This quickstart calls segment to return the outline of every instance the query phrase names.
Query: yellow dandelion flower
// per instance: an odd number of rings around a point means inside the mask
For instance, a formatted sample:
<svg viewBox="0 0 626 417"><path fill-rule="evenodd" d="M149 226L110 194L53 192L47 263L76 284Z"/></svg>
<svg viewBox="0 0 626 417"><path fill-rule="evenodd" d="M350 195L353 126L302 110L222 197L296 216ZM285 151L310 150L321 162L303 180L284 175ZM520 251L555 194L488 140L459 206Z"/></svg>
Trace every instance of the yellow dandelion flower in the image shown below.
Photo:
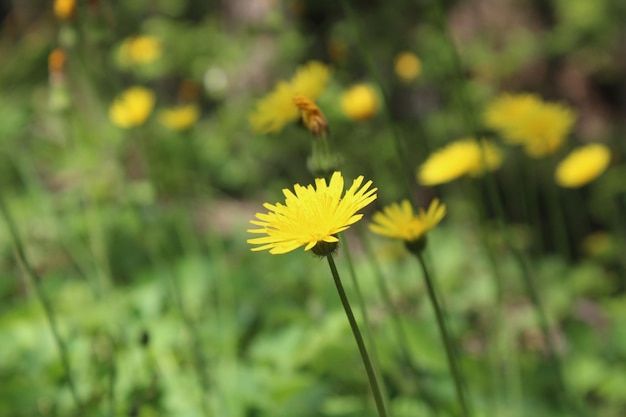
<svg viewBox="0 0 626 417"><path fill-rule="evenodd" d="M373 87L367 84L357 84L344 92L340 100L341 109L347 117L353 120L365 120L370 118L377 112L379 105L378 97Z"/></svg>
<svg viewBox="0 0 626 417"><path fill-rule="evenodd" d="M563 160L558 165L555 172L555 180L558 185L568 188L577 188L587 184L592 181L605 171L611 159L611 154L609 148L601 144L589 144L573 151Z"/></svg>
<svg viewBox="0 0 626 417"><path fill-rule="evenodd" d="M301 95L297 95L293 100L294 103L300 111L303 124L313 135L318 136L326 135L328 130L328 123L320 108L311 100Z"/></svg>
<svg viewBox="0 0 626 417"><path fill-rule="evenodd" d="M151 36L136 36L125 39L120 46L118 50L118 59L121 65L127 67L138 65L148 64L157 60L162 54L162 43L158 38Z"/></svg>
<svg viewBox="0 0 626 417"><path fill-rule="evenodd" d="M262 228L248 230L249 233L268 235L266 236L249 239L248 243L261 246L252 248L253 251L268 250L273 254L287 253L303 246L319 255L325 255L332 252L338 241L337 235L362 218L362 214L355 214L376 199L376 188L369 188L373 182L369 181L362 186L363 176L356 178L349 189L344 192L344 180L340 172L334 172L328 184L325 179L316 179L314 184L306 187L296 184L293 192L288 189L282 189L286 199L284 204L279 203L273 204L265 203L264 207L270 212L256 214L256 219L249 222Z"/></svg>
<svg viewBox="0 0 626 417"><path fill-rule="evenodd" d="M386 207L381 211L375 213L372 218L373 222L368 225L372 232L391 238L403 240L407 242L413 242L422 238L424 234L436 226L442 220L446 213L446 205L440 204L438 199L433 200L427 211L420 209L419 214L415 214L410 202L405 199L400 204L396 203Z"/></svg>
<svg viewBox="0 0 626 417"><path fill-rule="evenodd" d="M544 102L536 95L522 93L524 94L503 94L492 101L487 107L484 116L485 125L495 130L502 136L504 140L514 145L523 145L525 152L533 158L539 158L555 152L563 145L575 121L575 115L568 107L555 103Z"/></svg>
<svg viewBox="0 0 626 417"><path fill-rule="evenodd" d="M70 20L74 16L76 9L76 0L55 0L54 5L54 13L59 19L64 20Z"/></svg>
<svg viewBox="0 0 626 417"><path fill-rule="evenodd" d="M505 93L492 100L487 106L483 116L485 125L497 131L504 136L504 139L509 141L514 144L517 144L516 138L509 137L506 133L509 128L516 125L528 115L537 109L542 105L542 99L536 95L527 93L515 94L511 94Z"/></svg>
<svg viewBox="0 0 626 417"><path fill-rule="evenodd" d="M306 97L313 101L323 92L330 76L330 69L323 63L316 61L311 61L297 70L295 74L289 82L282 81L277 84L273 91L257 102L256 108L249 116L249 121L253 131L259 133L279 132L287 124L295 122L300 116L298 109L294 103L293 98L299 95Z"/></svg>
<svg viewBox="0 0 626 417"><path fill-rule="evenodd" d="M197 104L188 104L168 109L164 109L159 112L159 121L165 126L173 130L177 130L181 131L189 129L198 119L200 114L200 110Z"/></svg>
<svg viewBox="0 0 626 417"><path fill-rule="evenodd" d="M155 96L153 92L146 88L137 86L128 89L115 99L109 110L109 117L112 122L119 127L124 128L128 128L141 125L147 120L151 113L155 103Z"/></svg>
<svg viewBox="0 0 626 417"><path fill-rule="evenodd" d="M418 78L421 74L422 66L420 59L414 54L410 52L402 52L397 54L394 60L394 70L396 74L399 78L405 82L411 82Z"/></svg>
<svg viewBox="0 0 626 417"><path fill-rule="evenodd" d="M477 141L471 138L467 138L452 143L432 154L420 167L418 173L418 180L421 185L435 185L449 182L467 175L474 176L479 176L486 170L493 171L500 167L502 160L502 155L500 149L485 140L481 140L482 150Z"/></svg>

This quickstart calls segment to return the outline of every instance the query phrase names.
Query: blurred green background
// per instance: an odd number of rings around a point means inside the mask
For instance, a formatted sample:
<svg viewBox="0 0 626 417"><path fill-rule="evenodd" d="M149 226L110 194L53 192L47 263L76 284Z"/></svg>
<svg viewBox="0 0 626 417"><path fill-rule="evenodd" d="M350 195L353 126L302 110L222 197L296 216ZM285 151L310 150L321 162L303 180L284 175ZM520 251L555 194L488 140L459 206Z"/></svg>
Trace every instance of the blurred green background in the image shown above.
<svg viewBox="0 0 626 417"><path fill-rule="evenodd" d="M250 252L246 230L263 203L282 200L281 189L313 182L306 164L312 137L296 122L271 135L252 131L248 118L260 98L310 60L324 61L333 70L327 87L317 101L328 120L334 149L343 156L342 171L347 179L363 175L378 187L377 208L402 198L407 174L413 195L422 203L439 196L448 206L448 217L429 237L429 262L437 278L455 338L474 416L573 416L559 404L537 316L518 279L522 272L507 245L485 178L429 187L416 185L413 171L435 150L454 140L480 133L497 141L495 134L467 116L469 107L478 117L487 103L500 92L533 92L548 100L566 103L578 114L575 128L558 156L531 164L518 148L502 145L506 163L493 175L515 242L527 257L547 311L571 398L588 416L619 417L626 415L626 145L626 3L607 0L330 1L326 0L131 1L77 0L73 13L55 12L55 1L15 0L0 3L0 195L6 210L0 223L0 416L375 416L358 352L324 264L300 250L281 256ZM372 237L360 225L346 234L370 315L372 330L393 416L458 416L453 387L418 267L398 243ZM612 165L597 181L576 191L555 188L552 172L556 163L570 149L588 142L604 142L612 151ZM155 95L154 109L140 126L122 129L108 116L113 102L127 87L146 86ZM379 104L373 118L353 121L341 108L343 93L356 82L373 84ZM399 359L397 336L375 282L383 275L410 344L411 368ZM125 41L144 35L159 42L153 57L142 63L124 56ZM405 50L419 57L422 71L414 80L402 80L394 70L394 58ZM200 110L184 128L167 127L161 112L183 104ZM539 221L529 223L521 198L524 179L530 178ZM399 163L394 133L404 136L411 173ZM504 284L497 289L489 256L496 256ZM559 249L558 224L566 225L568 251ZM560 203L556 219L550 200L555 194ZM339 253L339 268L348 271L344 255ZM482 209L487 215L483 225L476 218ZM494 338L498 319L505 329ZM15 225L17 243L8 226ZM18 252L22 244L27 264Z"/></svg>

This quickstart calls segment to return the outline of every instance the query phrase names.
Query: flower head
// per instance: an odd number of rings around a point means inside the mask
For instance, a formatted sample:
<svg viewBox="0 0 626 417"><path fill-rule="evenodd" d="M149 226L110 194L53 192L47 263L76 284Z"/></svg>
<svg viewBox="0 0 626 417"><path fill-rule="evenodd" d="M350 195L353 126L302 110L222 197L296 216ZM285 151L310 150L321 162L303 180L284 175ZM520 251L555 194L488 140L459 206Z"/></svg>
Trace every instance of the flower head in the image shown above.
<svg viewBox="0 0 626 417"><path fill-rule="evenodd" d="M147 120L151 113L155 103L155 97L153 92L146 88L137 86L128 89L115 99L109 110L109 117L114 124L122 128L128 128L141 125Z"/></svg>
<svg viewBox="0 0 626 417"><path fill-rule="evenodd" d="M136 65L148 64L157 60L162 54L162 43L158 38L151 36L136 36L125 39L120 46L118 52L118 59L122 66L129 67Z"/></svg>
<svg viewBox="0 0 626 417"><path fill-rule="evenodd" d="M76 9L76 0L55 0L54 5L54 13L59 19L64 20L70 20L74 16Z"/></svg>
<svg viewBox="0 0 626 417"><path fill-rule="evenodd" d="M605 171L610 161L611 155L609 148L601 144L589 144L573 151L562 161L558 165L555 172L555 180L559 186L570 188L577 188L587 184L592 181Z"/></svg>
<svg viewBox="0 0 626 417"><path fill-rule="evenodd" d="M400 204L396 203L384 208L382 212L376 212L373 217L373 222L369 224L370 231L388 237L403 240L407 242L411 242L416 241L422 238L424 234L433 228L442 220L446 213L446 208L444 204L440 204L438 199L434 199L426 212L420 208L419 213L415 214L410 202L405 199Z"/></svg>
<svg viewBox="0 0 626 417"><path fill-rule="evenodd" d="M328 128L328 123L324 115L318 106L313 101L302 95L298 95L293 98L293 102L300 111L304 126L315 136L323 136L327 134Z"/></svg>
<svg viewBox="0 0 626 417"><path fill-rule="evenodd" d="M173 130L177 130L181 131L189 129L197 120L199 117L200 112L199 107L195 104L188 104L180 106L174 108L161 110L159 113L159 121L165 126Z"/></svg>
<svg viewBox="0 0 626 417"><path fill-rule="evenodd" d="M410 52L402 52L395 56L394 63L394 70L397 76L403 81L408 83L413 81L419 77L421 73L422 67L420 59L414 54Z"/></svg>
<svg viewBox="0 0 626 417"><path fill-rule="evenodd" d="M323 63L316 61L312 61L297 69L296 73L289 82L282 81L277 84L273 91L257 102L255 110L249 116L249 121L253 131L260 133L278 132L286 125L296 121L299 116L299 112L294 102L294 98L299 95L306 97L312 101L316 100L326 86L331 70Z"/></svg>
<svg viewBox="0 0 626 417"><path fill-rule="evenodd" d="M371 118L377 112L379 105L378 97L373 87L368 84L357 84L352 87L343 93L340 101L341 109L347 117L353 120L366 120Z"/></svg>
<svg viewBox="0 0 626 417"><path fill-rule="evenodd" d="M565 106L555 103L544 102L537 95L523 94L515 95L507 94L497 98L488 105L484 115L486 125L499 132L506 141L515 145L523 145L526 153L533 158L540 158L553 153L561 148L575 121L575 115L572 110Z"/></svg>
<svg viewBox="0 0 626 417"><path fill-rule="evenodd" d="M502 162L502 155L499 149L490 143L484 140L480 141L481 145L475 140L471 138L467 138L452 143L440 150L434 153L420 166L418 173L418 180L421 185L433 185L446 183L466 175L475 177L481 175L486 169L492 171L498 169Z"/></svg>
<svg viewBox="0 0 626 417"><path fill-rule="evenodd" d="M333 251L321 252L316 249L335 248L338 241L337 235L362 218L362 214L355 214L376 199L376 188L371 188L371 180L361 186L364 177L360 176L354 180L350 188L344 192L344 180L340 172L334 172L328 184L325 179L316 179L314 184L306 187L296 184L293 192L288 189L282 189L286 199L284 204L279 203L273 204L265 203L264 207L270 212L256 214L256 219L249 222L262 228L247 230L251 233L267 235L262 237L248 239L248 243L261 246L252 248L253 251L268 250L273 254L287 253L302 246L307 250L313 249L314 253L324 255Z"/></svg>

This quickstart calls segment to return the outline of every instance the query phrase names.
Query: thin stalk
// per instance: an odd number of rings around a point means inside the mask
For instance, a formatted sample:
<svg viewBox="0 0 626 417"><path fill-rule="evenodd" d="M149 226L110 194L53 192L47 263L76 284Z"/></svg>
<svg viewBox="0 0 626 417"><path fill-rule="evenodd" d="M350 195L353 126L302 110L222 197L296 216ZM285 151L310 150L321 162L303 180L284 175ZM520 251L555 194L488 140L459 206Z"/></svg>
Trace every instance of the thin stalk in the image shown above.
<svg viewBox="0 0 626 417"><path fill-rule="evenodd" d="M365 336L371 349L372 357L372 363L374 371L378 378L382 380L381 375L377 350L372 334L369 315L363 294L360 287L348 245L345 238L344 234L340 234L340 240L348 267L350 277L357 297L357 301L362 314L362 319L364 324ZM388 408L388 399L384 384L381 384L382 396L385 403L385 407Z"/></svg>
<svg viewBox="0 0 626 417"><path fill-rule="evenodd" d="M430 301L434 311L441 336L443 341L447 359L454 383L455 389L461 410L462 416L467 417L470 415L466 400L460 371L457 362L452 341L448 331L443 312L440 306L436 293L433 281L428 271L423 255L420 252L417 256L421 267Z"/></svg>
<svg viewBox="0 0 626 417"><path fill-rule="evenodd" d="M58 349L60 358L65 374L65 379L70 390L73 399L77 408L82 411L83 406L77 391L75 383L72 374L69 357L66 345L59 331L56 320L53 308L40 286L41 278L29 261L26 255L23 244L14 221L1 195L0 198L0 210L8 227L9 231L18 259L31 283L37 297L42 306L52 334Z"/></svg>
<svg viewBox="0 0 626 417"><path fill-rule="evenodd" d="M387 417L388 415L386 410L382 392L371 360L348 299L343 286L333 258L332 253L326 256L334 281L340 299L351 328L361 356L367 375L369 383L375 402L379 417Z"/></svg>

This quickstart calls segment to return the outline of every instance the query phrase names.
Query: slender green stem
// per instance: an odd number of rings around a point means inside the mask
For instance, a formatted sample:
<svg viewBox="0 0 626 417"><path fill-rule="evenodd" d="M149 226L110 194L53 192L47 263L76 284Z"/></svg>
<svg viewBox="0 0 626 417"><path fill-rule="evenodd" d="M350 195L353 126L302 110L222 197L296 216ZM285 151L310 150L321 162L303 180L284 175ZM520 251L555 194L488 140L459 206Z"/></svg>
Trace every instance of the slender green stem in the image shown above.
<svg viewBox="0 0 626 417"><path fill-rule="evenodd" d="M371 350L372 363L374 371L379 379L381 375L377 350L371 330L369 315L367 309L366 303L357 278L349 247L346 241L344 234L340 234L340 240L348 267L350 277L357 297L357 301L362 314L366 338ZM381 384L381 389L386 409L388 405L388 399L384 384Z"/></svg>
<svg viewBox="0 0 626 417"><path fill-rule="evenodd" d="M59 331L53 308L40 286L41 279L39 275L30 263L26 255L23 244L14 221L1 195L0 198L0 210L8 227L9 231L18 259L25 271L34 289L35 294L42 306L52 334L59 351L60 358L65 374L65 378L76 406L81 411L83 406L77 391L75 383L72 375L69 357L66 345Z"/></svg>
<svg viewBox="0 0 626 417"><path fill-rule="evenodd" d="M433 281L428 271L422 254L417 255L422 270L428 293L436 318L439 329L444 345L448 362L452 375L457 396L463 417L470 416L463 387L461 375L457 362L452 341L447 328L443 312L437 297Z"/></svg>
<svg viewBox="0 0 626 417"><path fill-rule="evenodd" d="M338 272L332 255L328 254L327 259L337 290L339 296L359 350L367 375L379 416L380 417L388 417L381 389L371 360L348 299L344 289Z"/></svg>

